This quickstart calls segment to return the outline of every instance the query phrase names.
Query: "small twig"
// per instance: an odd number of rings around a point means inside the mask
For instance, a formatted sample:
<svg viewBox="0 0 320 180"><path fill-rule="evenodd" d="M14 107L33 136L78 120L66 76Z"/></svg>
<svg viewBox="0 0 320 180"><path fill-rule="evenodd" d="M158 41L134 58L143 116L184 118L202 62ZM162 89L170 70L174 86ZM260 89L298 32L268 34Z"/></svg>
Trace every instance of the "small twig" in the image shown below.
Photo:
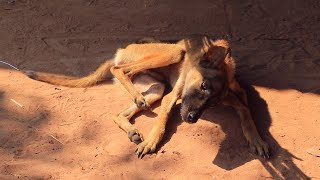
<svg viewBox="0 0 320 180"><path fill-rule="evenodd" d="M320 157L320 148L311 148L306 151L307 153L316 157Z"/></svg>
<svg viewBox="0 0 320 180"><path fill-rule="evenodd" d="M57 94L63 92L65 90L61 90L50 94L51 95Z"/></svg>
<svg viewBox="0 0 320 180"><path fill-rule="evenodd" d="M43 41L46 46L49 46L47 42L44 37L39 39L41 39L41 41Z"/></svg>
<svg viewBox="0 0 320 180"><path fill-rule="evenodd" d="M88 6L93 5L91 4L95 3L96 0L91 0L88 4Z"/></svg>
<svg viewBox="0 0 320 180"><path fill-rule="evenodd" d="M49 136L51 137L63 145L65 144L63 143L58 139L52 135Z"/></svg>
<svg viewBox="0 0 320 180"><path fill-rule="evenodd" d="M22 108L25 107L16 101L12 99L10 99L10 100Z"/></svg>
<svg viewBox="0 0 320 180"><path fill-rule="evenodd" d="M61 126L68 125L76 123L76 121L73 122L61 124L58 124Z"/></svg>

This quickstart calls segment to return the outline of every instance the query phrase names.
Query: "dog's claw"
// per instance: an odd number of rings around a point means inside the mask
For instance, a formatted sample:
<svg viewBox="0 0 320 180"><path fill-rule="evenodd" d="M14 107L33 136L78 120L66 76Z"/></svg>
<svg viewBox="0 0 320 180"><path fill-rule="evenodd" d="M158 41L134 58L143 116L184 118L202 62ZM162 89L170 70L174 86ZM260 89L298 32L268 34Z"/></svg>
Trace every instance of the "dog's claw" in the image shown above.
<svg viewBox="0 0 320 180"><path fill-rule="evenodd" d="M140 158L141 152L138 151L138 147L135 151L135 153L138 157L139 158Z"/></svg>
<svg viewBox="0 0 320 180"><path fill-rule="evenodd" d="M270 152L265 152L264 155L265 160L266 159L270 159Z"/></svg>
<svg viewBox="0 0 320 180"><path fill-rule="evenodd" d="M268 153L270 152L266 153L267 157L267 159L270 159L270 153Z"/></svg>
<svg viewBox="0 0 320 180"><path fill-rule="evenodd" d="M145 156L144 155L141 151L138 155L138 158L141 159Z"/></svg>
<svg viewBox="0 0 320 180"><path fill-rule="evenodd" d="M269 148L268 144L263 141L264 140L259 139L255 139L251 141L249 141L249 143L250 149L252 153L257 154L265 159L269 159L270 157Z"/></svg>

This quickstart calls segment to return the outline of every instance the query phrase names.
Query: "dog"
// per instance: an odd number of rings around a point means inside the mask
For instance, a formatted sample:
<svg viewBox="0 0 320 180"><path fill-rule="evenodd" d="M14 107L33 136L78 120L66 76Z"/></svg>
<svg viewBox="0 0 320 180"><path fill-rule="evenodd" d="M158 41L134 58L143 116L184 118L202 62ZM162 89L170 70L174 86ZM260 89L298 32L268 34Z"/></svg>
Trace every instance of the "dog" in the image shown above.
<svg viewBox="0 0 320 180"><path fill-rule="evenodd" d="M218 104L222 104L233 107L240 117L242 130L251 150L264 158L269 158L269 148L267 143L262 140L252 119L248 105L246 92L240 86L238 82L235 78L235 63L228 41L224 39L211 39L205 36L200 37L193 37L180 40L175 43L169 43L150 38L143 39L122 49L118 49L113 59L107 61L103 64L93 73L85 77L74 79L66 77L31 71L23 71L26 75L33 79L57 85L72 87L89 87L107 79L114 77L120 82L129 94L134 104L113 117L115 123L128 134L128 138L137 145L136 153L140 159L145 155L156 151L157 146L164 136L166 124L169 118L170 113L177 100L181 99L181 107L180 112L182 120L188 123L195 123L200 117L205 108L212 107ZM161 105L159 115L148 136L144 139L141 133L129 122L133 115L142 110L147 109L155 102L161 99ZM166 86L170 86L170 92L164 95Z"/></svg>

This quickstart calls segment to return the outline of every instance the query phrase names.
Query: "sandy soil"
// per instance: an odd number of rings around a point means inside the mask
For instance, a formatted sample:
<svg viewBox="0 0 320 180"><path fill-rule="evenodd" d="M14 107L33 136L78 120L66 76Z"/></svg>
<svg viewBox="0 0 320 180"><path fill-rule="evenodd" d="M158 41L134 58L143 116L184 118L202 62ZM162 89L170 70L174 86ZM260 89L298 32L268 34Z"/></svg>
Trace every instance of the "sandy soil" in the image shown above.
<svg viewBox="0 0 320 180"><path fill-rule="evenodd" d="M134 155L135 145L129 142L127 136L113 122L110 117L132 103L119 86L108 83L85 89L60 87L34 81L0 63L0 179L183 179L266 179L270 178L281 179L320 179L320 158L316 151L310 154L311 150L320 149L320 18L320 1L285 0L280 3L275 0L264 1L254 0L245 2L233 1L172 1L166 0L159 2L154 0L134 1L112 0L72 0L62 1L38 0L0 0L0 59L12 63L20 68L66 75L82 76L92 71L105 59L111 57L116 49L145 36L153 36L166 39L175 39L192 34L206 34L214 36L229 36L237 62L237 75L248 92L252 113L262 137L271 145L272 157L268 162L250 154L241 131L238 117L231 108L221 106L214 109L208 109L197 123L192 125L182 122L177 109L168 124L167 133L156 154L150 155L141 160ZM159 110L159 102L153 112L142 112L133 120L143 134L147 135ZM23 107L18 106L12 100L20 103Z"/></svg>

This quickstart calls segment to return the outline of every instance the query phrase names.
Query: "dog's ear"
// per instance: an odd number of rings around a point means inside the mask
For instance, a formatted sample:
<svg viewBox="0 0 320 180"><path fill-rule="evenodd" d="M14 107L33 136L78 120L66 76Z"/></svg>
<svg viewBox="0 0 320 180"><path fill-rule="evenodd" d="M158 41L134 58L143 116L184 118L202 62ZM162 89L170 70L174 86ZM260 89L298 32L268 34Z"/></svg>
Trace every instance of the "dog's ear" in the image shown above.
<svg viewBox="0 0 320 180"><path fill-rule="evenodd" d="M200 63L200 66L207 68L212 68L219 67L224 61L226 57L229 53L229 48L224 47L220 46L212 45L207 50L203 55L203 56L199 63Z"/></svg>

